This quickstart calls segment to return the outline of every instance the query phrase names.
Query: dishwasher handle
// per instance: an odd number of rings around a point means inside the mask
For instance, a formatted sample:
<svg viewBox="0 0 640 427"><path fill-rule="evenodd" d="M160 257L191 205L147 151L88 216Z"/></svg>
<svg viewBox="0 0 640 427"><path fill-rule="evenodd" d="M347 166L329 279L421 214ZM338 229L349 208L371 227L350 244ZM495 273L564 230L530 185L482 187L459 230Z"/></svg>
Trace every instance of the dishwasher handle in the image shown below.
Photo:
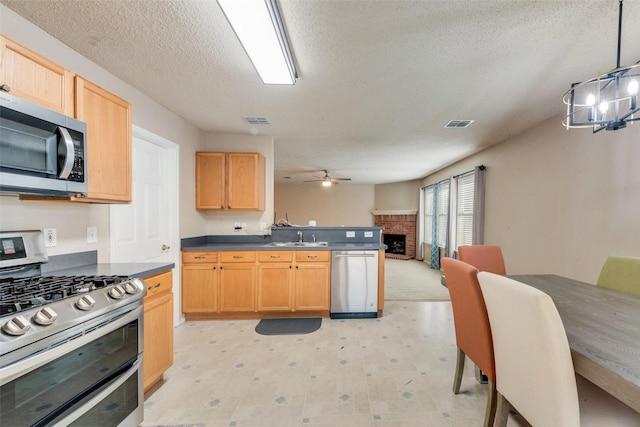
<svg viewBox="0 0 640 427"><path fill-rule="evenodd" d="M344 257L353 258L358 257L367 258L371 257L374 258L378 255L376 254L337 254L333 256L337 258Z"/></svg>

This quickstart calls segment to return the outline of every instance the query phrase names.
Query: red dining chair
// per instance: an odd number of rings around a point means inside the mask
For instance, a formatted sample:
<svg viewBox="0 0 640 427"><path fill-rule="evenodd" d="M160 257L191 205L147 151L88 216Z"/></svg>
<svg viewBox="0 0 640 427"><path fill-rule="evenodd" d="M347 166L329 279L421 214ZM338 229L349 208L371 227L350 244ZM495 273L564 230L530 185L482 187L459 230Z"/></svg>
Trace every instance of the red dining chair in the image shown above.
<svg viewBox="0 0 640 427"><path fill-rule="evenodd" d="M490 245L470 245L466 246L458 246L458 258L462 261L467 263L475 267L480 271L485 271L497 274L506 275L506 270L502 252L500 246Z"/></svg>
<svg viewBox="0 0 640 427"><path fill-rule="evenodd" d="M478 278L487 309L493 340L495 359L497 394L496 427L507 426L510 408L514 408L530 425L537 427L640 426L640 414L583 378L575 375L568 339L560 316L551 297L544 292L522 283L493 273L479 272Z"/></svg>
<svg viewBox="0 0 640 427"><path fill-rule="evenodd" d="M470 358L481 371L487 376L489 388L483 426L487 427L492 426L495 418L496 404L496 379L492 337L486 308L477 278L478 270L474 267L461 261L450 258L442 258L441 262L445 273L453 311L457 350L457 357L453 387L454 394L458 394L460 390L466 355Z"/></svg>

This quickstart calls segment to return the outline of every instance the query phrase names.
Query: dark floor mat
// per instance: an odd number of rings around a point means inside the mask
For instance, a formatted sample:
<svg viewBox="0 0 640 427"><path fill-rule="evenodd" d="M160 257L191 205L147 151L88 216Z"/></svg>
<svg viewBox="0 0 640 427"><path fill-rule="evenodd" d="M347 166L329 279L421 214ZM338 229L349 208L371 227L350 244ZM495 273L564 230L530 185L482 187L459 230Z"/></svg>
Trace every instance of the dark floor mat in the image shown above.
<svg viewBox="0 0 640 427"><path fill-rule="evenodd" d="M258 334L267 335L284 335L307 334L315 331L320 328L322 320L321 318L280 318L276 319L261 319L255 329Z"/></svg>

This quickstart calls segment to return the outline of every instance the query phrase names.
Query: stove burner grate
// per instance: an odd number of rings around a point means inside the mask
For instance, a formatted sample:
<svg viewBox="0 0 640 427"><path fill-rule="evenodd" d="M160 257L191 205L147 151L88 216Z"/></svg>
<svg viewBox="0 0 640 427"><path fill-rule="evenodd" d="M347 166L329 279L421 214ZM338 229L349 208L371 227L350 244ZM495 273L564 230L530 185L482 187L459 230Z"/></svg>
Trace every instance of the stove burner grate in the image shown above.
<svg viewBox="0 0 640 427"><path fill-rule="evenodd" d="M128 280L127 276L39 276L25 278L0 280L0 316L18 312L83 293L107 287Z"/></svg>

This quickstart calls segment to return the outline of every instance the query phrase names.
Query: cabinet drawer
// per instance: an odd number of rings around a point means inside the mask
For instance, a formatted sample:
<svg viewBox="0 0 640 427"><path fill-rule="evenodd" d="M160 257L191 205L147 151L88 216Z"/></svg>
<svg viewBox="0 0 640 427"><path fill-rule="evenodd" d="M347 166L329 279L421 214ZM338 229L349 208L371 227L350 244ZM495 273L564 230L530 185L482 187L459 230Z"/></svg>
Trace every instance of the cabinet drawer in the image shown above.
<svg viewBox="0 0 640 427"><path fill-rule="evenodd" d="M221 262L225 263L240 262L255 262L256 258L256 251L221 251L220 256Z"/></svg>
<svg viewBox="0 0 640 427"><path fill-rule="evenodd" d="M260 262L293 262L293 251L258 251L258 258Z"/></svg>
<svg viewBox="0 0 640 427"><path fill-rule="evenodd" d="M149 276L144 278L147 288L147 292L145 300L157 294L161 293L165 291L171 291L172 287L172 271L168 271L157 275Z"/></svg>
<svg viewBox="0 0 640 427"><path fill-rule="evenodd" d="M218 261L218 251L186 251L182 253L182 263L214 263Z"/></svg>
<svg viewBox="0 0 640 427"><path fill-rule="evenodd" d="M296 262L328 262L330 259L330 251L295 251L295 258Z"/></svg>

